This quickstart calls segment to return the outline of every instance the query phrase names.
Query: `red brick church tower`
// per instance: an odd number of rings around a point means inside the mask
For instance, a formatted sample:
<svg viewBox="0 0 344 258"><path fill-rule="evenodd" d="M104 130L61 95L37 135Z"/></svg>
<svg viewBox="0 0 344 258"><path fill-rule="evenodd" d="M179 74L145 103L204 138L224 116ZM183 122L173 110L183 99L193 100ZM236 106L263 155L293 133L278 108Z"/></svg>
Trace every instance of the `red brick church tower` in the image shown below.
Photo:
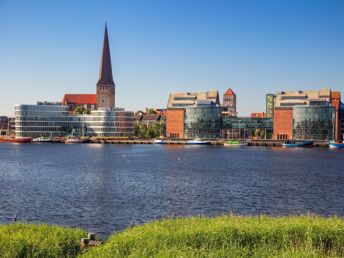
<svg viewBox="0 0 344 258"><path fill-rule="evenodd" d="M103 46L101 58L99 74L99 78L97 84L97 88L96 92L97 98L97 109L110 109L115 107L115 84L113 80L112 73L111 59L110 52L108 36L107 30L107 26L105 23L105 30Z"/></svg>

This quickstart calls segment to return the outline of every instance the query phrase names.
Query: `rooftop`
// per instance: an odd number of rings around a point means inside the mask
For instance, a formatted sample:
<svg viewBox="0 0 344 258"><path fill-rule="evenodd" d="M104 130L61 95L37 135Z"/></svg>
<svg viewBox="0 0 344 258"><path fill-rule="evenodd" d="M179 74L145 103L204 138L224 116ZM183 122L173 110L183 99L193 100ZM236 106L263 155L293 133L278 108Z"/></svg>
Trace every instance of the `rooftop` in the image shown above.
<svg viewBox="0 0 344 258"><path fill-rule="evenodd" d="M216 104L220 104L219 101L219 95L217 90L208 90L210 91L202 92L196 92L192 93L188 92L175 92L170 94L167 106L169 108L178 107L183 108L183 107L195 105L197 102L202 101L212 101Z"/></svg>
<svg viewBox="0 0 344 258"><path fill-rule="evenodd" d="M87 104L96 105L96 94L65 94L62 100L62 104L65 105L71 104L82 105Z"/></svg>
<svg viewBox="0 0 344 258"><path fill-rule="evenodd" d="M223 94L226 95L236 95L232 89L230 88Z"/></svg>

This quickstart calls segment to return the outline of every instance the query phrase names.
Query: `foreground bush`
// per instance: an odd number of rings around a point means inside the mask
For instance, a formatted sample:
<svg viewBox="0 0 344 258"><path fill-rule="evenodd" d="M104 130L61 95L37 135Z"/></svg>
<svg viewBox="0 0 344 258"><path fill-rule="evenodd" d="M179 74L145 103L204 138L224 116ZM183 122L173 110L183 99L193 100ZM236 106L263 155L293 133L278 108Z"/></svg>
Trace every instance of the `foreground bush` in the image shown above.
<svg viewBox="0 0 344 258"><path fill-rule="evenodd" d="M258 217L223 216L218 218L195 217L179 219L170 219L157 221L140 226L136 226L114 235L102 246L94 248L84 255L87 257L344 257L344 220L339 218L323 218L312 216L302 216L273 218L265 216Z"/></svg>
<svg viewBox="0 0 344 258"><path fill-rule="evenodd" d="M17 257L40 257L44 258L55 257L76 257L81 252L80 247L80 239L88 234L82 230L63 227L43 225L35 225L31 224L15 223L16 224L4 225L0 225L0 257L8 257L12 258Z"/></svg>

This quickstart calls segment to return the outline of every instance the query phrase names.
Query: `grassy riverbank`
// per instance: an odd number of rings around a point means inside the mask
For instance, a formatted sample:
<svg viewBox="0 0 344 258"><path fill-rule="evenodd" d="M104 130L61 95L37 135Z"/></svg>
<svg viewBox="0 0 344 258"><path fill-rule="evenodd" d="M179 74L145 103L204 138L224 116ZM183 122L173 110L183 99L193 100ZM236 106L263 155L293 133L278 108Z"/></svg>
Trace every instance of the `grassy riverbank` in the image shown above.
<svg viewBox="0 0 344 258"><path fill-rule="evenodd" d="M217 218L196 217L176 219L167 219L129 228L124 231L110 237L102 246L96 247L85 253L80 252L79 245L80 239L86 235L84 231L65 228L16 224L5 226L0 226L0 252L10 257L63 257L77 255L84 257L344 257L344 220L339 218L324 218L312 216L302 216L274 218L265 216L258 217L222 216Z"/></svg>
<svg viewBox="0 0 344 258"><path fill-rule="evenodd" d="M82 230L56 226L15 223L16 224L4 225L0 225L0 257L6 257L10 258L17 257L40 257L44 258L53 257L75 257L81 253L80 242L80 238L87 236L86 232Z"/></svg>
<svg viewBox="0 0 344 258"><path fill-rule="evenodd" d="M198 217L182 219L170 219L154 222L131 228L111 237L103 246L94 249L87 253L86 257L189 257L269 257L273 256L284 257L344 257L344 220L337 218L322 218L309 216L276 218L266 217L253 217L223 216L215 218Z"/></svg>

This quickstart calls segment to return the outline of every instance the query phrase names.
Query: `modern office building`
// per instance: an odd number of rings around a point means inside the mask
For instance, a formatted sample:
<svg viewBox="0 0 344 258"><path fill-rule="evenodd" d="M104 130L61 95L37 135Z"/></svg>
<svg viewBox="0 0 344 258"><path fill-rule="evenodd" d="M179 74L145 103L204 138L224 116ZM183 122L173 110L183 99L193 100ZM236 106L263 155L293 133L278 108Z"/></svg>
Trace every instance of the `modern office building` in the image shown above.
<svg viewBox="0 0 344 258"><path fill-rule="evenodd" d="M174 93L170 94L166 114L166 136L169 138L177 138L181 139L183 138L192 139L196 138L209 139L221 138L221 109L219 103L219 96L217 91L207 91L209 92L187 93Z"/></svg>
<svg viewBox="0 0 344 258"><path fill-rule="evenodd" d="M229 89L224 93L223 98L223 105L222 116L224 117L228 116L232 117L237 115L236 106L237 104L236 99L236 95L232 89Z"/></svg>
<svg viewBox="0 0 344 258"><path fill-rule="evenodd" d="M273 138L277 140L285 140L289 139L302 140L332 140L336 139L336 133L338 130L338 119L336 113L335 100L340 102L340 97L329 89L319 89L321 90L299 91L280 92L276 94L275 100L274 117L273 121L274 125L274 131Z"/></svg>
<svg viewBox="0 0 344 258"><path fill-rule="evenodd" d="M221 137L221 116L220 109L218 105L211 101L198 101L196 105L185 108L184 119L184 137L191 139L197 138L206 139L215 139Z"/></svg>
<svg viewBox="0 0 344 258"><path fill-rule="evenodd" d="M34 137L32 138L43 136L47 137L52 136L65 136L69 135L80 136L95 136L104 137L108 136L115 137L129 136L133 135L134 113L120 108L110 109L104 109L94 110L88 115L70 115L68 106L63 106L58 103L39 103L36 105L15 105L15 120L16 136L19 137Z"/></svg>
<svg viewBox="0 0 344 258"><path fill-rule="evenodd" d="M275 101L276 95L274 94L266 94L266 113L265 111L266 118L273 118L274 116Z"/></svg>
<svg viewBox="0 0 344 258"><path fill-rule="evenodd" d="M225 138L228 139L271 139L273 131L273 122L272 118L248 117L222 117L222 126Z"/></svg>
<svg viewBox="0 0 344 258"><path fill-rule="evenodd" d="M40 102L35 105L15 105L15 129L17 137L63 136L69 135L111 137L132 136L134 133L134 113L130 111L126 111L122 108L115 108L114 91L115 85L113 81L111 63L109 44L108 39L107 28L105 25L105 30L104 41L99 72L99 77L97 85L97 94L66 94L61 103L56 103ZM80 115L73 115L70 111L76 108L79 104L91 110L90 114ZM97 109L93 108L96 104Z"/></svg>
<svg viewBox="0 0 344 258"><path fill-rule="evenodd" d="M285 91L279 92L276 94L275 101L275 107L291 107L299 105L320 105L326 103L330 103L331 101L331 89L327 89L326 88L318 90L296 91Z"/></svg>
<svg viewBox="0 0 344 258"><path fill-rule="evenodd" d="M184 108L186 107L195 105L198 101L211 101L215 103L216 105L220 105L219 96L219 95L218 91L214 90L210 90L206 92L197 92L193 93L185 92L175 92L170 94L169 97L168 101L167 108Z"/></svg>
<svg viewBox="0 0 344 258"><path fill-rule="evenodd" d="M335 112L335 107L328 105L302 105L298 106L293 106L293 138L303 140L325 140L327 141L334 140L335 136L335 119L336 117Z"/></svg>

